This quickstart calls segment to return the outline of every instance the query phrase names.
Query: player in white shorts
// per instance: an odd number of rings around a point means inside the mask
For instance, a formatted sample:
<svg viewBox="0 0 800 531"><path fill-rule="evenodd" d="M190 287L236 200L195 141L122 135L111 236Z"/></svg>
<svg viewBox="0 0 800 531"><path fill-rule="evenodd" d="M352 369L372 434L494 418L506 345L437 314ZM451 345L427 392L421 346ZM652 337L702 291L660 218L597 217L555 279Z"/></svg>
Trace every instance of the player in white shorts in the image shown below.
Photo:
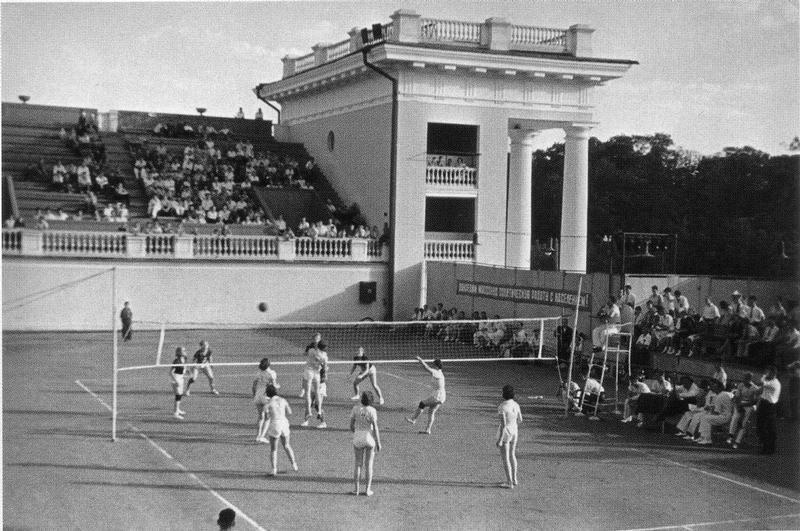
<svg viewBox="0 0 800 531"><path fill-rule="evenodd" d="M378 401L379 405L383 405L385 401L381 390L378 386L376 377L377 373L376 366L368 362L363 347L359 347L358 354L353 358L355 362L350 372L351 376L356 370L360 370L353 380L354 395L350 400L359 400L358 385L363 381L368 378L378 396Z"/></svg>
<svg viewBox="0 0 800 531"><path fill-rule="evenodd" d="M186 386L185 396L190 396L190 386L198 377L201 372L205 374L208 379L210 389L213 394L219 395L219 391L214 387L214 377L212 367L212 352L207 341L203 340L200 343L200 348L195 353L193 357L193 363L196 364L191 370L191 374Z"/></svg>
<svg viewBox="0 0 800 531"><path fill-rule="evenodd" d="M306 346L305 351L305 355L308 356L311 349L316 349L318 345L322 340L322 336L320 333L316 333L313 340L310 344ZM298 397L302 398L306 396L306 383L305 372L301 382L301 390Z"/></svg>
<svg viewBox="0 0 800 531"><path fill-rule="evenodd" d="M277 473L277 442L279 438L289 459L294 472L298 470L294 453L290 444L290 428L288 417L292 412L288 402L277 394L276 388L271 384L266 387L266 391L262 398L263 407L262 418L266 421L260 437L269 436L271 465L271 471L268 475L274 477Z"/></svg>
<svg viewBox="0 0 800 531"><path fill-rule="evenodd" d="M176 356L169 368L169 374L174 394L174 417L183 420L186 411L181 410L180 405L181 400L184 393L184 387L186 372L186 365L187 357L184 347L178 347L175 352Z"/></svg>
<svg viewBox="0 0 800 531"><path fill-rule="evenodd" d="M365 496L373 496L371 488L373 476L373 465L375 452L381 451L380 435L377 423L377 413L372 404L373 398L371 392L365 391L360 398L361 404L353 407L350 422L350 429L353 434L353 441L355 461L354 470L354 490L352 494L356 495L360 494L360 480L362 468L365 473L366 488L364 492Z"/></svg>
<svg viewBox="0 0 800 531"><path fill-rule="evenodd" d="M506 476L506 482L499 486L506 488L513 488L518 484L517 475L517 459L515 454L518 438L518 424L522 422L521 410L519 405L514 399L514 388L510 385L505 385L502 392L504 400L498 407L498 414L500 417L500 421L498 429L498 438L496 444L500 451Z"/></svg>
<svg viewBox="0 0 800 531"><path fill-rule="evenodd" d="M434 367L432 368L427 365L421 357L416 356L421 365L432 375L434 392L424 400L420 402L414 416L405 419L413 425L422 412L425 408L429 408L427 428L419 433L430 434L432 425L434 421L436 412L446 400L445 379L442 370L442 363L440 359L435 359L433 362Z"/></svg>
<svg viewBox="0 0 800 531"><path fill-rule="evenodd" d="M321 382L320 377L320 371L327 371L328 356L325 350L327 346L324 341L320 341L315 348L308 349L308 356L304 372L303 378L305 385L306 408L305 413L305 418L300 426L308 426L312 413L312 401L314 401L313 393L316 399L316 404L320 421L318 428L326 428L327 426L322 415L322 405L324 396L320 387Z"/></svg>
<svg viewBox="0 0 800 531"><path fill-rule="evenodd" d="M252 390L253 399L259 421L256 440L260 442L267 442L266 440L262 440L260 436L264 422L262 414L264 403L261 399L265 393L268 385L272 385L277 389L281 387L277 382L277 376L275 371L270 368L270 363L269 359L265 357L260 361L259 366L260 371L256 379L253 381Z"/></svg>

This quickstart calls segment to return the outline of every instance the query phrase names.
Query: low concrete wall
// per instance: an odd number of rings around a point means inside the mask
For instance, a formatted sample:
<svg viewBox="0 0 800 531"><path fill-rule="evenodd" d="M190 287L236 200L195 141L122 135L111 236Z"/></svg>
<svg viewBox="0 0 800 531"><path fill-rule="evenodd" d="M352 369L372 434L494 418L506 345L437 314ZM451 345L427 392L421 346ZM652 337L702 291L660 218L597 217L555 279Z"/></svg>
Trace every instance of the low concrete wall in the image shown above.
<svg viewBox="0 0 800 531"><path fill-rule="evenodd" d="M86 108L70 107L2 102L2 120L4 125L41 126L47 127L77 125L81 109L90 114L97 116L97 110L92 108Z"/></svg>
<svg viewBox="0 0 800 531"><path fill-rule="evenodd" d="M3 302L3 331L110 330L112 315L112 267L116 267L116 294L119 308L125 300L130 301L137 329L156 329L162 321L190 326L194 323L216 323L234 327L250 327L269 321L353 321L368 317L379 320L385 316L387 266L379 263L349 264L325 263L261 264L226 262L147 261L5 257L2 268ZM377 281L377 303L359 304L359 281ZM265 313L259 312L256 305L265 301L270 309Z"/></svg>

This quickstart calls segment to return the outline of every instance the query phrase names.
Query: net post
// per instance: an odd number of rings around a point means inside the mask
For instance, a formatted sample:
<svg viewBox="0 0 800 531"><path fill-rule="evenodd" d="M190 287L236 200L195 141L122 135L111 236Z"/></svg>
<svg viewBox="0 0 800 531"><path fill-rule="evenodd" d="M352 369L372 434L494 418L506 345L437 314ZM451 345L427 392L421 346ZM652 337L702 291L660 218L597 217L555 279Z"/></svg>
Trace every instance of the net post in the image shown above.
<svg viewBox="0 0 800 531"><path fill-rule="evenodd" d="M539 338L538 355L538 359L542 358L544 339L544 319L541 319L540 322Z"/></svg>
<svg viewBox="0 0 800 531"><path fill-rule="evenodd" d="M573 371L575 348L576 344L578 319L580 304L580 297L582 289L583 275L579 276L579 282L577 294L577 298L573 328L573 334L570 346L570 361L568 371L567 387L565 390L566 397L565 404L565 417L567 417L569 412L569 407L571 404L571 396L570 398Z"/></svg>
<svg viewBox="0 0 800 531"><path fill-rule="evenodd" d="M113 345L112 360L112 435L111 439L114 443L117 439L117 402L118 380L118 342L117 331L116 308L116 267L112 267L112 299L111 303L112 311L112 332L113 336L112 345Z"/></svg>
<svg viewBox="0 0 800 531"><path fill-rule="evenodd" d="M165 333L166 323L162 322L160 333L159 342L157 352L156 365L160 365L162 356L163 349L165 338Z"/></svg>

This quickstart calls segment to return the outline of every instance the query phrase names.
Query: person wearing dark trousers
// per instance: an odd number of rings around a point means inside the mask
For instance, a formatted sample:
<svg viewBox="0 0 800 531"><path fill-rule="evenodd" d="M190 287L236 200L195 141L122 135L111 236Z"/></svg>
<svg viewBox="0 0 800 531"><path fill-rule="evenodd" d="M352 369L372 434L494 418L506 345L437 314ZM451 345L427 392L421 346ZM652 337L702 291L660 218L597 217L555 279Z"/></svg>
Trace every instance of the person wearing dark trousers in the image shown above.
<svg viewBox="0 0 800 531"><path fill-rule="evenodd" d="M781 389L781 385L776 376L778 372L774 366L769 366L766 370L762 379L761 398L756 409L757 415L757 434L762 446L760 453L764 455L771 455L775 453L777 431L776 426L776 411Z"/></svg>
<svg viewBox="0 0 800 531"><path fill-rule="evenodd" d="M121 330L123 341L129 341L132 337L132 321L133 315L128 301L125 301L124 306L120 313L120 317L122 325L122 329Z"/></svg>

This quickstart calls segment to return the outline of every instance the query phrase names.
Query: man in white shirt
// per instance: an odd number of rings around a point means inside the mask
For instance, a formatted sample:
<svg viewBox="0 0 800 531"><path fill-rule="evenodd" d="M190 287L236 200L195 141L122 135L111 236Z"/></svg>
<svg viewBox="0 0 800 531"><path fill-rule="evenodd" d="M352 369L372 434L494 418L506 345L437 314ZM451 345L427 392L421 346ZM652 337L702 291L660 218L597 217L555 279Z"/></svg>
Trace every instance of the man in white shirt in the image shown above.
<svg viewBox="0 0 800 531"><path fill-rule="evenodd" d="M757 298L754 294L748 297L748 301L750 309L750 322L760 329L762 325L766 318L764 311L757 305Z"/></svg>
<svg viewBox="0 0 800 531"><path fill-rule="evenodd" d="M710 297L705 298L705 305L703 309L702 316L703 320L707 323L712 323L717 321L720 317L719 308L715 305Z"/></svg>
<svg viewBox="0 0 800 531"><path fill-rule="evenodd" d="M699 425L700 438L696 442L701 445L710 445L713 443L712 438L712 431L715 426L729 426L733 413L733 394L723 388L719 382L712 382L712 388L717 394L713 403L713 410L702 416Z"/></svg>
<svg viewBox="0 0 800 531"><path fill-rule="evenodd" d="M762 385L761 390L761 397L756 409L757 413L756 426L757 424L757 433L762 445L762 449L760 453L763 455L771 455L775 453L775 448L777 432L776 427L776 410L781 390L781 385L776 376L778 372L774 366L768 366L761 380Z"/></svg>
<svg viewBox="0 0 800 531"><path fill-rule="evenodd" d="M604 321L602 324L594 328L592 332L593 347L597 352L604 348L606 340L606 336L611 333L616 333L619 329L620 319L621 315L619 305L618 307L616 297L612 295L609 298L607 303L601 311L600 314Z"/></svg>
<svg viewBox="0 0 800 531"><path fill-rule="evenodd" d="M690 305L687 297L682 294L680 290L676 290L674 293L676 304L676 309L677 315L688 315L690 309Z"/></svg>
<svg viewBox="0 0 800 531"><path fill-rule="evenodd" d="M625 285L621 293L619 305L631 304L635 309L637 300L636 296L631 292L633 286L629 285Z"/></svg>

